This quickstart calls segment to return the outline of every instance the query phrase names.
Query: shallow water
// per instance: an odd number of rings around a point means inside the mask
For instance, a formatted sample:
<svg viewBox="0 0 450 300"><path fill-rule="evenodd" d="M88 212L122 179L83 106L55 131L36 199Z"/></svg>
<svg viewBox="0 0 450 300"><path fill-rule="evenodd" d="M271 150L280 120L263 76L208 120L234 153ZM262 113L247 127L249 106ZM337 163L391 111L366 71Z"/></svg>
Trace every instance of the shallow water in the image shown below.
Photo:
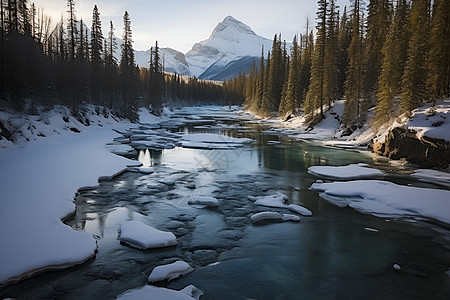
<svg viewBox="0 0 450 300"><path fill-rule="evenodd" d="M432 223L420 223L413 220L389 220L361 214L349 208L338 208L328 203L308 188L317 179L306 172L311 165L342 165L351 163L364 162L388 172L387 178L398 183L439 188L431 185L420 183L407 176L411 171L408 167L393 167L384 159L369 154L318 146L308 143L293 141L283 136L261 133L262 125L250 124L241 118L233 121L234 113L218 114L214 111L203 114L203 118L218 119L226 125L241 124L246 127L222 129L200 128L190 125L180 129L186 132L213 132L233 136L254 138L257 142L235 150L201 150L182 148L149 152L155 173L147 175L129 171L110 181L103 181L97 188L81 190L76 198L77 214L67 223L74 228L94 235L98 243L98 252L95 258L81 265L61 271L43 273L1 290L0 297L15 297L19 299L110 299L127 290L146 284L148 275L155 266L183 259L196 269L186 277L159 285L179 290L192 283L204 292L204 299L450 299L450 278L444 273L450 269L450 243L448 239L448 229ZM285 211L257 206L246 197L271 194L277 191L285 193L293 203L305 206L313 212L312 217L302 217L301 223L283 223L252 225L248 217L255 212L272 210ZM138 220L162 230L172 231L178 239L178 245L170 248L142 251L120 243L117 239L118 225L127 220ZM186 204L191 196L212 196L220 200L218 209L199 209ZM280 140L282 144L266 145L268 140ZM394 262L402 266L402 271L393 271ZM167 177L174 181L173 186L162 183ZM379 229L377 233L366 231L366 227ZM194 183L195 189L188 188Z"/></svg>

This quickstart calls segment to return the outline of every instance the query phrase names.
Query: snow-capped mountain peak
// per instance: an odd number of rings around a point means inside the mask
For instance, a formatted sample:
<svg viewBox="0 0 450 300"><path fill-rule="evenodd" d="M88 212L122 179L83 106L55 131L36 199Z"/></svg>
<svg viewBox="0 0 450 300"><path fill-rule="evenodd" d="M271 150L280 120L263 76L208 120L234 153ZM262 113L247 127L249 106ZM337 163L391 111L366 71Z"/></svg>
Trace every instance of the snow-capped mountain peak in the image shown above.
<svg viewBox="0 0 450 300"><path fill-rule="evenodd" d="M255 33L250 27L231 16L227 16L226 18L215 27L210 38L213 36L216 36L222 34L226 35L238 31L236 32L241 32L243 33L256 35Z"/></svg>
<svg viewBox="0 0 450 300"><path fill-rule="evenodd" d="M223 74L218 77L218 73L223 71L224 67L243 58L260 57L262 45L266 49L270 49L272 41L258 35L247 25L237 20L231 16L227 16L224 20L217 25L208 39L198 43L194 44L191 50L186 53L186 59L190 66L191 73L196 76L205 79L224 79L219 77L230 77ZM244 59L247 65L244 69L249 69L252 59ZM236 64L234 64L234 69L236 69Z"/></svg>

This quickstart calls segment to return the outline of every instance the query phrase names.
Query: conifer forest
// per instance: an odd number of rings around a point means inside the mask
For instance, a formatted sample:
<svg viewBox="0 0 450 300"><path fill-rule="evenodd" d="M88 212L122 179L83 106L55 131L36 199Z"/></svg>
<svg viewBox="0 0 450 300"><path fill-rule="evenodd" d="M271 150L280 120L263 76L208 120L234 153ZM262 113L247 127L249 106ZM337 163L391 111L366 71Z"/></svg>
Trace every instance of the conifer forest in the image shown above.
<svg viewBox="0 0 450 300"><path fill-rule="evenodd" d="M450 96L450 0L370 0L367 4L362 0L353 0L350 7L338 7L335 0L319 0L315 25L307 24L306 31L293 37L292 42L287 43L280 34L275 34L272 49L262 49L260 62L253 64L250 73L225 82L212 82L165 73L157 42L151 49L148 66L136 66L134 58L131 17L125 10L122 24L117 25L110 21L109 31L103 34L99 9L95 6L92 13L92 28L88 29L83 20L78 18L74 0L68 0L66 16L59 21L53 20L26 0L1 0L1 47L0 92L11 108L21 111L26 98L40 104L64 104L76 111L79 104L92 103L112 108L118 115L134 120L137 107L151 105L157 110L164 101L182 101L189 103L203 103L244 104L247 109L262 117L278 115L283 119L299 112L304 112L310 125L318 123L334 100L345 99L345 109L342 122L348 129L364 123L368 109L375 107L375 126L379 126L418 107L424 102ZM118 46L116 26L122 27L121 42Z"/></svg>

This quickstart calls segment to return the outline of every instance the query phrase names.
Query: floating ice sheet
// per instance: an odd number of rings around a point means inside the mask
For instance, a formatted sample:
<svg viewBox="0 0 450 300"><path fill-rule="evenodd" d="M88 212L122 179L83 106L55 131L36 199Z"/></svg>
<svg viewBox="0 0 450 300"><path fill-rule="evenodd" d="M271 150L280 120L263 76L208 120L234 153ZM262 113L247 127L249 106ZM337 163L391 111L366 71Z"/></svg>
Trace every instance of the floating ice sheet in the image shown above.
<svg viewBox="0 0 450 300"><path fill-rule="evenodd" d="M199 300L200 296L203 295L203 292L192 285L190 285L179 291L169 289L165 288L148 285L142 287L127 291L116 298L118 300L141 300L145 299L166 300Z"/></svg>
<svg viewBox="0 0 450 300"><path fill-rule="evenodd" d="M450 174L445 172L435 170L425 169L419 169L414 172L411 176L417 178L422 181L441 185L445 186L450 187Z"/></svg>
<svg viewBox="0 0 450 300"><path fill-rule="evenodd" d="M325 179L340 180L349 180L371 178L378 178L383 177L384 173L379 170L371 168L366 164L360 163L356 164L352 164L345 166L313 166L308 168L308 173Z"/></svg>
<svg viewBox="0 0 450 300"><path fill-rule="evenodd" d="M155 267L151 273L148 278L148 282L152 283L166 280L170 281L174 279L179 278L188 274L193 271L193 268L187 263L183 261L176 261L176 262L169 264Z"/></svg>
<svg viewBox="0 0 450 300"><path fill-rule="evenodd" d="M144 249L165 247L172 246L177 244L177 240L174 234L170 232L160 231L139 221L133 220L124 223L120 225L119 234L120 241L124 242L132 246L140 249Z"/></svg>
<svg viewBox="0 0 450 300"><path fill-rule="evenodd" d="M371 214L376 216L385 217L394 216L392 217L405 216L424 217L441 221L450 224L450 191L434 189L405 186L392 183L387 181L373 180L355 180L357 181L325 183L315 183L309 188L315 191L319 192L321 197L334 204L341 207L349 206L363 213Z"/></svg>

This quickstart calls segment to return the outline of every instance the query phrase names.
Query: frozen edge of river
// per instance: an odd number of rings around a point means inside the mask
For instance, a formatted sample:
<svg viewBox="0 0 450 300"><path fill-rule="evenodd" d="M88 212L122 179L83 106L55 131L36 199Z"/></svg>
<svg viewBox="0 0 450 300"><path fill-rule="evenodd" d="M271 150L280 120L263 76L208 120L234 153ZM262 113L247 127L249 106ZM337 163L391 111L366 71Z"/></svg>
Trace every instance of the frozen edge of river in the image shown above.
<svg viewBox="0 0 450 300"><path fill-rule="evenodd" d="M0 238L2 245L0 249L0 286L4 286L31 276L44 270L65 268L82 263L94 256L97 248L96 241L91 235L74 230L60 221L75 211L75 207L73 198L77 190L86 186L97 185L99 178L107 174L115 174L126 168L130 160L111 153L105 145L119 135L112 129L128 129L133 125L126 121L117 121L99 116L95 116L95 125L83 127L80 134L67 130L34 142L28 143L18 149L0 149L0 188L2 201L0 201ZM147 122L153 118L146 117ZM61 117L55 112L56 117Z"/></svg>

